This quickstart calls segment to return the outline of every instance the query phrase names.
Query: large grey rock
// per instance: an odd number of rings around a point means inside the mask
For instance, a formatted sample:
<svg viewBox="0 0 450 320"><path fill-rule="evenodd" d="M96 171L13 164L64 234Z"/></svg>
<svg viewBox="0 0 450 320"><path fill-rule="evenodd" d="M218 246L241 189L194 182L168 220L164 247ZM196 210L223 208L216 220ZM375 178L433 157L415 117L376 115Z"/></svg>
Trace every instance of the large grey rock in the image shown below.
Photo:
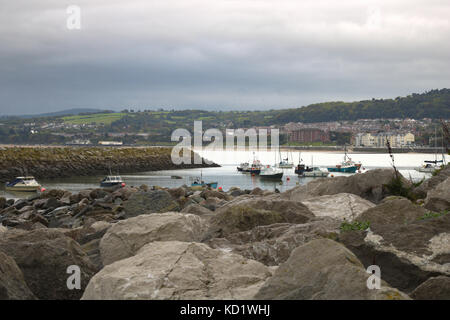
<svg viewBox="0 0 450 320"><path fill-rule="evenodd" d="M232 233L250 230L254 227L279 223L305 223L314 217L313 213L304 205L299 202L294 201L273 199L269 200L262 198L256 198L252 199L237 199L228 203L217 210L215 215L211 219L211 227L209 237L221 237Z"/></svg>
<svg viewBox="0 0 450 320"><path fill-rule="evenodd" d="M0 300L32 300L36 299L35 297L28 287L26 283L22 272L19 268L14 260L10 257L0 251Z"/></svg>
<svg viewBox="0 0 450 320"><path fill-rule="evenodd" d="M344 232L339 235L339 240L357 256L366 267L373 264L380 266L383 279L392 286L408 293L412 292L415 288L431 277L441 276L450 276L450 214L441 217L412 221L408 223L390 224L376 224L373 231L352 231Z"/></svg>
<svg viewBox="0 0 450 320"><path fill-rule="evenodd" d="M201 205L194 203L192 203L184 208L184 209L180 211L183 213L188 213L197 215L202 216L211 216L213 213L214 215L213 211L210 210Z"/></svg>
<svg viewBox="0 0 450 320"><path fill-rule="evenodd" d="M58 300L63 299L79 299L90 278L93 276L96 270L77 242L57 230L45 229L29 231L30 232L10 230L0 235L0 250L14 259L25 276L25 280L28 286L37 298L42 299ZM66 269L72 265L79 266L81 271L81 290L68 290L66 281L69 276Z"/></svg>
<svg viewBox="0 0 450 320"><path fill-rule="evenodd" d="M394 299L409 299L409 297L395 289L388 287L383 281L381 289L375 290L367 289L367 280L370 275L366 271L361 263L352 252L337 242L326 239L319 239L310 242L294 250L288 260L277 269L272 277L268 279L256 295L255 299L293 299L297 300L310 299L330 299L335 300L362 299L367 300Z"/></svg>
<svg viewBox="0 0 450 320"><path fill-rule="evenodd" d="M405 224L417 221L425 215L428 211L422 207L414 204L408 199L400 197L389 197L384 199L381 203L363 212L356 220L363 222L370 222L370 229L376 232L380 228L388 227Z"/></svg>
<svg viewBox="0 0 450 320"><path fill-rule="evenodd" d="M432 190L428 191L427 196L425 200L425 207L430 210L437 212L445 211L450 209L450 177L439 184Z"/></svg>
<svg viewBox="0 0 450 320"><path fill-rule="evenodd" d="M312 211L315 216L320 217L331 217L340 220L352 221L356 218L363 212L370 208L376 206L371 202L356 195L348 193L340 193L338 194L322 196L311 198L301 202Z"/></svg>
<svg viewBox="0 0 450 320"><path fill-rule="evenodd" d="M341 222L328 217L316 218L304 224L298 224L282 223L264 226L258 226L250 230L242 232L230 234L225 238L215 238L205 242L212 247L231 251L247 258L256 260L270 266L276 266L286 261L294 249L312 240L322 238L332 238L336 240Z"/></svg>
<svg viewBox="0 0 450 320"><path fill-rule="evenodd" d="M434 277L427 280L419 286L412 292L411 297L416 300L450 300L450 277L440 276L438 277Z"/></svg>
<svg viewBox="0 0 450 320"><path fill-rule="evenodd" d="M172 212L166 213L142 215L118 222L111 227L102 238L100 244L100 250L104 266L116 261L127 258L135 254L140 248L149 243L155 241L182 241L191 242L200 241L207 228L205 221L200 217L195 215Z"/></svg>
<svg viewBox="0 0 450 320"><path fill-rule="evenodd" d="M420 198L424 198L426 197L428 192L433 189L437 187L437 186L448 178L450 177L450 165L447 165L444 169L440 170L437 174L428 179L427 179L421 183L418 187L414 188L413 192L416 196Z"/></svg>
<svg viewBox="0 0 450 320"><path fill-rule="evenodd" d="M393 169L374 169L362 174L357 174L346 177L343 176L331 178L322 178L312 181L305 185L296 187L281 194L280 197L286 199L300 201L319 196L328 195L332 195L340 193L349 193L357 195L372 202L377 203L390 194L388 189L385 185L389 184L395 176ZM406 187L412 185L408 180L402 177L402 180Z"/></svg>
<svg viewBox="0 0 450 320"><path fill-rule="evenodd" d="M167 191L163 190L154 190L152 191L143 191L135 192L128 196L128 200L124 201L123 206L125 213L125 218L135 217L142 214L151 213L159 213L173 211L177 211L180 209L178 204Z"/></svg>
<svg viewBox="0 0 450 320"><path fill-rule="evenodd" d="M241 256L219 250L215 250L204 244L174 241L167 242L153 242L141 248L136 255L127 259L121 260L107 266L94 276L91 280L83 295L82 299L143 299L147 300L172 299L251 299L271 273L267 267L258 262L246 259Z"/></svg>

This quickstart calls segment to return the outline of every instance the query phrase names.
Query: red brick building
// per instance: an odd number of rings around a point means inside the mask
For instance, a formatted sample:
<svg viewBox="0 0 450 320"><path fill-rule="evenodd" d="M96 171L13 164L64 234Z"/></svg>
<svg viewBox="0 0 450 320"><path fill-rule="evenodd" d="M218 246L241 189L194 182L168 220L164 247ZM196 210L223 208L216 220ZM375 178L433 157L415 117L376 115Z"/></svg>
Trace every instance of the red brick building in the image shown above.
<svg viewBox="0 0 450 320"><path fill-rule="evenodd" d="M312 128L306 128L302 129L296 130L289 132L289 141L302 143L313 142L329 142L330 138L329 133L324 131L320 129Z"/></svg>

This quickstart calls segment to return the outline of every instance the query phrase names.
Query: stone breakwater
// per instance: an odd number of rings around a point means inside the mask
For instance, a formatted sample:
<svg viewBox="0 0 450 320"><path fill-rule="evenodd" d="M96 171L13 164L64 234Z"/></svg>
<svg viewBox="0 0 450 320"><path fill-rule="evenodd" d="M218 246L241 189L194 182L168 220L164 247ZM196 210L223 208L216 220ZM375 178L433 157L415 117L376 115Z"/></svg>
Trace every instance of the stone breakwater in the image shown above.
<svg viewBox="0 0 450 320"><path fill-rule="evenodd" d="M184 186L174 189L143 186L112 189L90 189L72 193L62 190L50 190L26 199L19 200L0 198L0 299L303 299L450 299L450 167L417 187L410 185L417 197L414 201L395 195L388 186L394 176L393 170L379 169L348 177L316 180L283 193L233 188L225 192L204 188ZM381 268L381 288L374 290L367 289L368 274L365 269L374 264ZM81 290L68 290L67 285L67 266L80 266Z"/></svg>
<svg viewBox="0 0 450 320"><path fill-rule="evenodd" d="M0 182L9 181L17 176L28 175L32 175L38 178L54 178L74 176L99 175L108 174L110 167L113 172L128 173L144 171L193 168L215 166L219 166L215 164L209 165L205 164L199 165L176 165L172 163L171 156L171 148L162 147L146 148L85 148L63 147L4 147L0 149Z"/></svg>

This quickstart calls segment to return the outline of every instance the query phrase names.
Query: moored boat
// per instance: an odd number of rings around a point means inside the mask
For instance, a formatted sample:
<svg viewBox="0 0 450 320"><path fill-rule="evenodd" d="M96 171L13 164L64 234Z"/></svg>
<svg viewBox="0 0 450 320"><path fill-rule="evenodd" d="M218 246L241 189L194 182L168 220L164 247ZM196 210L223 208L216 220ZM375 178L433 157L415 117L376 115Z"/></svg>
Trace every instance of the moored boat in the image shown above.
<svg viewBox="0 0 450 320"><path fill-rule="evenodd" d="M280 169L272 167L269 164L261 169L259 176L262 178L271 179L281 179L283 176L283 171Z"/></svg>
<svg viewBox="0 0 450 320"><path fill-rule="evenodd" d="M241 163L237 168L237 170L241 172L245 172L248 168L249 167L249 163L247 162L245 163Z"/></svg>
<svg viewBox="0 0 450 320"><path fill-rule="evenodd" d="M330 172L335 172L350 173L354 173L361 168L361 163L357 163L355 162L348 156L346 146L345 149L344 160L340 163L335 166L336 167L331 167L327 168L329 173Z"/></svg>
<svg viewBox="0 0 450 320"><path fill-rule="evenodd" d="M6 183L5 188L8 191L32 192L36 192L41 190L41 186L36 180L33 176L28 176L24 177L17 177L14 181Z"/></svg>
<svg viewBox="0 0 450 320"><path fill-rule="evenodd" d="M318 167L312 167L311 170L303 172L302 176L307 177L327 177L329 174L329 172L323 171Z"/></svg>
<svg viewBox="0 0 450 320"><path fill-rule="evenodd" d="M123 187L126 185L120 176L107 175L100 183L100 187L113 187L118 186Z"/></svg>

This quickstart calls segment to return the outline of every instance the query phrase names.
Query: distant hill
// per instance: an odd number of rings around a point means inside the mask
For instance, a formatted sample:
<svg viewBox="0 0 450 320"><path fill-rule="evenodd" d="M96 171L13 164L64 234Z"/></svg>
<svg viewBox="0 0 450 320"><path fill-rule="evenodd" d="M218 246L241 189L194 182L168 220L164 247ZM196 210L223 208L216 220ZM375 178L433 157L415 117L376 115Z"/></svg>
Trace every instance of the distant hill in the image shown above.
<svg viewBox="0 0 450 320"><path fill-rule="evenodd" d="M440 90L433 90L420 94L414 93L406 97L398 97L394 99L375 99L356 102L329 102L313 104L306 107L294 109L287 109L276 111L271 121L275 124L280 124L290 122L321 122L345 120L371 119L382 118L408 118L421 119L425 118L444 119L450 119L450 89L442 89Z"/></svg>
<svg viewBox="0 0 450 320"><path fill-rule="evenodd" d="M107 110L88 108L72 108L74 109L69 109L60 111L47 113L28 115L23 115L15 116L13 117L22 118L34 118L47 117L51 117L68 116L73 115L88 114L93 113L108 112Z"/></svg>

